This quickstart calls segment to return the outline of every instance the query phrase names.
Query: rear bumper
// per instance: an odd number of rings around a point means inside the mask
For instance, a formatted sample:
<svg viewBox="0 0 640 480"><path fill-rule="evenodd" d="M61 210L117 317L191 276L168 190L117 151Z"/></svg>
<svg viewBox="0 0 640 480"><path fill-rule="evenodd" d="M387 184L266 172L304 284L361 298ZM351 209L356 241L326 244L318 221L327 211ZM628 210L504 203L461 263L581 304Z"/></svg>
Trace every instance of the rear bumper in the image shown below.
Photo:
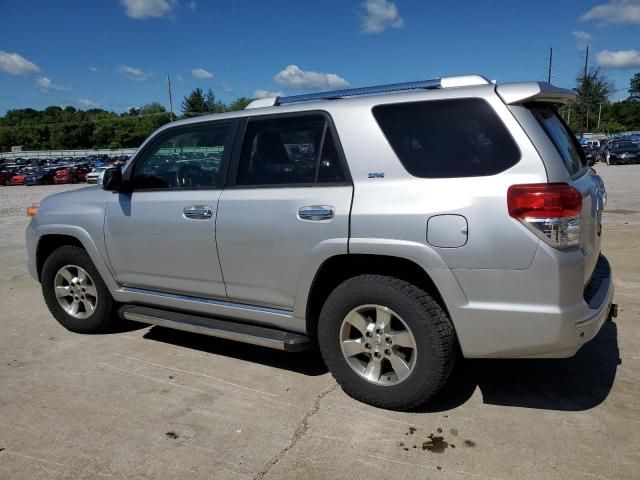
<svg viewBox="0 0 640 480"><path fill-rule="evenodd" d="M529 294L536 292L547 301L526 303L490 302L470 301L468 305L452 313L464 355L469 358L561 358L573 356L584 344L595 337L610 314L614 293L612 273L608 260L601 254L590 281L575 301L565 305L550 295L555 290L560 298L567 295L566 290L575 289L577 280L582 278L581 261L570 263L557 267L555 276L549 272L544 282L539 284L534 279L539 277L526 269L511 277L505 272L493 278L487 278L486 282L496 282L495 288L500 291L509 292L509 285L500 285L501 281L514 284L518 290L528 283ZM463 289L468 281L462 280ZM552 271L546 266L546 272Z"/></svg>

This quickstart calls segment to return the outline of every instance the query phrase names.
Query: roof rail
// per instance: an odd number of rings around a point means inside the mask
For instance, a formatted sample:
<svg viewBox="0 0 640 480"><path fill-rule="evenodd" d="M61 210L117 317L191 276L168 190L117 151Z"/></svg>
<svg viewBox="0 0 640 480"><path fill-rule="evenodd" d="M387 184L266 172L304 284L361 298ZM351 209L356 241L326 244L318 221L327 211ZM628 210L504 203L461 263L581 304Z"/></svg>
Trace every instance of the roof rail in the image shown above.
<svg viewBox="0 0 640 480"><path fill-rule="evenodd" d="M479 75L466 75L460 76L446 77L413 82L389 84L384 85L338 90L282 97L276 97L271 105L275 106L293 103L317 100L328 100L346 97L409 90L446 88L455 87L479 85L485 85L490 83L487 79ZM260 106L266 106L263 102Z"/></svg>

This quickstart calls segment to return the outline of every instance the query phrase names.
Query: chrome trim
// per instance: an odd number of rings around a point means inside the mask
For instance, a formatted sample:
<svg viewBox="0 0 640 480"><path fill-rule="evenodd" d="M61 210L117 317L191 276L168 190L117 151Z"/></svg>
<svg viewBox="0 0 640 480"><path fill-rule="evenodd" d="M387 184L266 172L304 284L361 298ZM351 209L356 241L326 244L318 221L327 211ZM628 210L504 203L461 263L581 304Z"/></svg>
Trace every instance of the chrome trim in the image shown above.
<svg viewBox="0 0 640 480"><path fill-rule="evenodd" d="M306 334L306 323L304 319L294 317L293 310L281 308L260 306L238 303L227 300L219 300L172 293L155 291L132 287L121 287L113 292L114 298L119 303L145 305L157 308L164 307L194 313L199 313L214 317L233 318L258 324L277 328L297 333Z"/></svg>
<svg viewBox="0 0 640 480"><path fill-rule="evenodd" d="M213 215L213 209L208 206L195 205L193 206L185 207L183 210L183 217L189 219L194 219L203 220L210 219Z"/></svg>
<svg viewBox="0 0 640 480"><path fill-rule="evenodd" d="M136 313L124 312L123 317L128 320L179 330L221 338L270 348L285 351L285 343L281 341L256 336L244 333L230 331L190 324Z"/></svg>
<svg viewBox="0 0 640 480"><path fill-rule="evenodd" d="M335 208L331 206L313 206L309 206L301 207L298 212L298 217L300 220L315 221L329 220L335 217Z"/></svg>

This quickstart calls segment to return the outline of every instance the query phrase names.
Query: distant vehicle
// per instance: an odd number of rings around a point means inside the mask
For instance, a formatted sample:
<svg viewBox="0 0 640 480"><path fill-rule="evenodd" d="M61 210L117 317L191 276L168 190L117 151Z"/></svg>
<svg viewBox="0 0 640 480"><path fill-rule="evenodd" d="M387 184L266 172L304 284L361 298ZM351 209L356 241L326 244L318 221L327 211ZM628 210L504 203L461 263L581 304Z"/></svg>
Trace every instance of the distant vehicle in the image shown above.
<svg viewBox="0 0 640 480"><path fill-rule="evenodd" d="M34 171L25 177L25 185L31 186L36 185L49 185L54 183L53 179L57 170L63 169L66 167L49 167L47 168L42 168Z"/></svg>
<svg viewBox="0 0 640 480"><path fill-rule="evenodd" d="M596 162L596 158L598 149L596 147L587 145L583 145L582 147L589 166L593 166Z"/></svg>
<svg viewBox="0 0 640 480"><path fill-rule="evenodd" d="M68 167L57 170L53 179L54 184L60 184L77 183L85 181L88 169L84 167L68 166Z"/></svg>
<svg viewBox="0 0 640 480"><path fill-rule="evenodd" d="M111 164L102 164L96 164L96 165L91 172L87 173L85 179L87 183L93 183L93 184L97 183L99 175L102 171L107 169L114 168Z"/></svg>
<svg viewBox="0 0 640 480"><path fill-rule="evenodd" d="M11 177L11 185L23 185L24 183L25 178L29 171L29 170L24 169L20 169L15 171Z"/></svg>
<svg viewBox="0 0 640 480"><path fill-rule="evenodd" d="M607 154L606 159L606 163L609 165L614 165L627 164L640 163L640 143L636 142L623 141L614 143L613 145Z"/></svg>
<svg viewBox="0 0 640 480"><path fill-rule="evenodd" d="M0 184L7 186L11 185L11 179L13 172L9 170L3 169L1 170L0 171Z"/></svg>

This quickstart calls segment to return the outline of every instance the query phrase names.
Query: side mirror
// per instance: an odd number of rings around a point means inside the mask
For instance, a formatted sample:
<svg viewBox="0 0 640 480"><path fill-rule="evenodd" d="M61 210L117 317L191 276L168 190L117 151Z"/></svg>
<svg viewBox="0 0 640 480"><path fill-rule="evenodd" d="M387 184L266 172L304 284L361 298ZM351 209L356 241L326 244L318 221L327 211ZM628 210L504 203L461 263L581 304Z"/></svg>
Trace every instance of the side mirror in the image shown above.
<svg viewBox="0 0 640 480"><path fill-rule="evenodd" d="M98 177L97 182L104 190L108 190L113 191L118 190L123 180L122 173L119 167L104 169L100 172Z"/></svg>

